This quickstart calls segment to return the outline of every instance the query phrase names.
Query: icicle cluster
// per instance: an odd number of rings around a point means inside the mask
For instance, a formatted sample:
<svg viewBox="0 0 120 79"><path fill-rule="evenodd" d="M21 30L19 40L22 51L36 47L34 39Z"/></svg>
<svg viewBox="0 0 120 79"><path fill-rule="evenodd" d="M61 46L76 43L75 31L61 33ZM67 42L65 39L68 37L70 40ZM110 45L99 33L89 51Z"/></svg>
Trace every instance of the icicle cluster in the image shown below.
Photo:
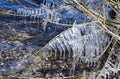
<svg viewBox="0 0 120 79"><path fill-rule="evenodd" d="M56 12L49 11L48 9L42 8L20 8L18 9L17 9L16 13L18 14L16 15L29 16L34 18L38 17L36 18L44 18L45 20L45 18L49 19L54 22L58 22L60 19L60 14Z"/></svg>
<svg viewBox="0 0 120 79"><path fill-rule="evenodd" d="M30 16L38 17L42 18L43 17L51 20L52 18L52 22L54 19L54 21L58 21L59 19L58 15L59 17L59 13L57 12L53 12L51 8L52 6L55 10L55 5L58 5L53 1L49 1L43 0L43 4L41 4L41 8L18 8L16 11L17 15ZM51 10L50 11L50 9L51 9Z"/></svg>
<svg viewBox="0 0 120 79"><path fill-rule="evenodd" d="M43 49L45 51L51 51L49 52L54 53L55 58L64 59L72 59L73 57L73 62L77 62L73 64L76 64L80 62L84 62L83 61L89 66L87 67L92 66L98 66L99 68L100 62L97 61L100 61L98 57L98 59L95 59L93 58L101 54L105 48L106 45L107 47L108 42L110 39L109 35L104 32L105 31L100 30L98 24L90 24L92 25L87 25L80 27L82 28L75 27L75 26L63 32L57 36L46 45Z"/></svg>
<svg viewBox="0 0 120 79"><path fill-rule="evenodd" d="M25 15L29 16L34 15L40 15L46 11L42 8L37 8L39 9L35 8L37 9L33 8L20 8L18 9L17 10L17 14L20 15Z"/></svg>
<svg viewBox="0 0 120 79"><path fill-rule="evenodd" d="M43 6L44 5L50 8L55 8L56 5L54 1L44 0L43 2Z"/></svg>
<svg viewBox="0 0 120 79"><path fill-rule="evenodd" d="M110 54L102 70L98 76L97 79L103 79L101 78L107 79L111 79L109 78L116 79L120 79L120 72L119 74L120 70L120 57L119 59L120 55L120 50L116 52L117 47L116 49L111 51L110 53L109 51Z"/></svg>

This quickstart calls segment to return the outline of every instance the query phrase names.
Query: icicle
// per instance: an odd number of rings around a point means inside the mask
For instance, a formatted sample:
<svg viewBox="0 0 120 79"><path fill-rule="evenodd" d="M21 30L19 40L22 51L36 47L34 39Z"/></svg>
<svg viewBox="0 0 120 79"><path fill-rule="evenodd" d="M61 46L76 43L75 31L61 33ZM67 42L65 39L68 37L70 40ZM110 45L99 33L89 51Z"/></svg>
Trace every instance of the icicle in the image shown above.
<svg viewBox="0 0 120 79"><path fill-rule="evenodd" d="M20 15L24 15L24 9L20 9L22 10L22 14Z"/></svg>
<svg viewBox="0 0 120 79"><path fill-rule="evenodd" d="M23 8L21 8L21 15L23 15Z"/></svg>
<svg viewBox="0 0 120 79"><path fill-rule="evenodd" d="M27 10L25 10L25 15L24 16L25 18L24 21L25 19L24 23L26 23L26 20Z"/></svg>
<svg viewBox="0 0 120 79"><path fill-rule="evenodd" d="M87 79L96 79L96 73L94 71L91 76L90 74L90 77Z"/></svg>
<svg viewBox="0 0 120 79"><path fill-rule="evenodd" d="M73 57L72 55L73 59L73 62L72 67L73 65L73 69L74 71L77 63L76 59L78 51L77 52L77 48L76 45L77 47L76 43L73 42L72 45L73 43L72 47L73 53Z"/></svg>
<svg viewBox="0 0 120 79"><path fill-rule="evenodd" d="M33 15L34 14L34 10L32 9L31 11L31 15Z"/></svg>
<svg viewBox="0 0 120 79"><path fill-rule="evenodd" d="M33 15L33 21L36 21L36 15Z"/></svg>
<svg viewBox="0 0 120 79"><path fill-rule="evenodd" d="M25 9L23 9L23 15L25 15Z"/></svg>
<svg viewBox="0 0 120 79"><path fill-rule="evenodd" d="M50 3L48 3L47 6L48 7L50 8Z"/></svg>
<svg viewBox="0 0 120 79"><path fill-rule="evenodd" d="M21 9L19 7L17 10L17 15L20 15L21 13Z"/></svg>
<svg viewBox="0 0 120 79"><path fill-rule="evenodd" d="M41 15L41 9L38 9L38 14Z"/></svg>
<svg viewBox="0 0 120 79"><path fill-rule="evenodd" d="M66 40L64 36L65 35L61 35L61 36L63 39L63 40L68 52L68 57L70 60L70 56L71 50L70 52L71 49L69 48L71 48L69 44Z"/></svg>
<svg viewBox="0 0 120 79"><path fill-rule="evenodd" d="M57 41L57 46L59 50L60 54L60 60L62 56L62 52L63 48L61 45L61 40L60 39L56 39Z"/></svg>
<svg viewBox="0 0 120 79"><path fill-rule="evenodd" d="M29 9L26 10L26 14L28 17L29 13Z"/></svg>
<svg viewBox="0 0 120 79"><path fill-rule="evenodd" d="M88 58L81 59L83 58L80 59L85 61L82 62L86 62L87 67L90 67L90 59Z"/></svg>
<svg viewBox="0 0 120 79"><path fill-rule="evenodd" d="M49 7L47 6L48 2L47 2L46 1L45 6Z"/></svg>
<svg viewBox="0 0 120 79"><path fill-rule="evenodd" d="M100 33L97 31L94 30L96 29L92 29L96 32L94 32L95 39L94 37L95 43L95 50L97 55L99 55L100 52L99 49L100 44L99 39L100 37L97 37L100 35L101 37L101 33ZM97 51L96 52L96 50L97 50Z"/></svg>
<svg viewBox="0 0 120 79"><path fill-rule="evenodd" d="M20 16L22 12L21 13L21 9L20 7L17 11L19 12L17 12Z"/></svg>
<svg viewBox="0 0 120 79"><path fill-rule="evenodd" d="M17 15L19 15L20 11L19 12L19 7L16 11Z"/></svg>
<svg viewBox="0 0 120 79"><path fill-rule="evenodd" d="M23 15L23 8L21 8L21 15Z"/></svg>
<svg viewBox="0 0 120 79"><path fill-rule="evenodd" d="M71 49L69 48L71 48L68 42L65 42L66 47L68 51L68 59L70 59L71 55Z"/></svg>
<svg viewBox="0 0 120 79"><path fill-rule="evenodd" d="M93 60L93 66L96 67L96 60Z"/></svg>
<svg viewBox="0 0 120 79"><path fill-rule="evenodd" d="M61 47L63 51L63 58L65 58L66 48L64 44L64 41L62 41L63 39L60 35L60 38L58 40L60 44L59 44ZM61 51L61 53L62 53L62 52ZM61 56L62 56L62 55L61 54ZM60 56L60 58L61 58L61 57Z"/></svg>
<svg viewBox="0 0 120 79"><path fill-rule="evenodd" d="M34 16L30 15L30 21L33 21L33 17Z"/></svg>
<svg viewBox="0 0 120 79"><path fill-rule="evenodd" d="M106 73L106 77L109 79L111 79L109 77L110 75L108 71Z"/></svg>
<svg viewBox="0 0 120 79"><path fill-rule="evenodd" d="M25 17L26 13L26 9L23 9L23 14Z"/></svg>
<svg viewBox="0 0 120 79"><path fill-rule="evenodd" d="M37 15L37 9L34 9L34 15Z"/></svg>
<svg viewBox="0 0 120 79"><path fill-rule="evenodd" d="M43 3L41 4L45 4L46 2L47 1L43 0Z"/></svg>
<svg viewBox="0 0 120 79"><path fill-rule="evenodd" d="M32 13L32 10L30 8L29 13L29 17Z"/></svg>
<svg viewBox="0 0 120 79"><path fill-rule="evenodd" d="M68 39L71 39L69 41L74 39L74 36L72 35L74 35L71 29L70 31L69 29L68 34Z"/></svg>
<svg viewBox="0 0 120 79"><path fill-rule="evenodd" d="M86 70L84 70L83 73L83 79L87 79Z"/></svg>
<svg viewBox="0 0 120 79"><path fill-rule="evenodd" d="M26 11L29 13L27 13L29 17L30 13L30 9Z"/></svg>
<svg viewBox="0 0 120 79"><path fill-rule="evenodd" d="M44 21L43 24L43 29L45 33L47 26L47 21Z"/></svg>
<svg viewBox="0 0 120 79"><path fill-rule="evenodd" d="M41 7L41 15L43 13L43 9Z"/></svg>
<svg viewBox="0 0 120 79"><path fill-rule="evenodd" d="M75 40L75 43L72 44L75 44L76 42L76 49L77 47L76 52L72 51L74 52L72 53L76 53L76 60L74 61L78 62L80 57L82 56L83 49L83 45L81 37L80 36L79 40Z"/></svg>
<svg viewBox="0 0 120 79"><path fill-rule="evenodd" d="M67 40L71 39L70 38L68 31L68 29L64 34L64 36L66 39Z"/></svg>
<svg viewBox="0 0 120 79"><path fill-rule="evenodd" d="M55 44L53 44L53 48L54 47L53 49L55 50L55 59L57 59L57 49Z"/></svg>
<svg viewBox="0 0 120 79"><path fill-rule="evenodd" d="M65 48L66 48L64 44L64 42L61 46L63 47L63 58L67 57L66 56L66 52Z"/></svg>
<svg viewBox="0 0 120 79"><path fill-rule="evenodd" d="M36 9L33 9L34 14L32 15L36 15Z"/></svg>
<svg viewBox="0 0 120 79"><path fill-rule="evenodd" d="M47 12L46 16L46 19L49 19L49 14Z"/></svg>
<svg viewBox="0 0 120 79"><path fill-rule="evenodd" d="M53 3L51 8L54 8L55 7Z"/></svg>

